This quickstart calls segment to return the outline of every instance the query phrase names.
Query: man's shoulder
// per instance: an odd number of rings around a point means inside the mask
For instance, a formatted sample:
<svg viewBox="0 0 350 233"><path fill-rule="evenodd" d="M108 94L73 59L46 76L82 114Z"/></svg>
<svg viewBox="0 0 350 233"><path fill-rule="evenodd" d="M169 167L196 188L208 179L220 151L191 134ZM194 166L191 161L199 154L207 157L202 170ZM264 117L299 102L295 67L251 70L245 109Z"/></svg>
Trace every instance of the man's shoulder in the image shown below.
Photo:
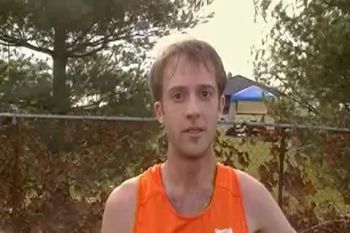
<svg viewBox="0 0 350 233"><path fill-rule="evenodd" d="M128 200L132 200L132 197L136 197L139 177L137 176L126 180L121 184L115 188L113 190L110 194L107 200L106 205L108 204L112 204L116 203L121 204L120 202L124 203L130 201Z"/></svg>
<svg viewBox="0 0 350 233"><path fill-rule="evenodd" d="M241 195L244 203L246 206L246 208L252 209L258 209L267 202L269 203L273 200L270 193L263 183L253 176L241 170L235 170L238 181L240 188Z"/></svg>
<svg viewBox="0 0 350 233"><path fill-rule="evenodd" d="M102 232L105 233L115 232L115 229L120 229L120 232L129 232L133 224L134 218L134 214L136 206L137 199L138 181L138 177L134 177L125 181L111 192L106 202L106 203L103 215L102 228Z"/></svg>
<svg viewBox="0 0 350 233"><path fill-rule="evenodd" d="M136 200L139 188L139 185L142 179L143 185L145 182L145 177L147 178L151 174L155 172L158 165L154 166L150 167L147 169L142 173L137 176L130 178L126 180L112 191L109 196L107 200L106 205L111 205L115 206L116 203L122 205L127 205L126 207L131 204L133 204Z"/></svg>
<svg viewBox="0 0 350 233"><path fill-rule="evenodd" d="M265 232L282 232L295 233L291 226L278 205L269 191L259 180L245 172L236 169L237 178L239 182L244 207L246 215L249 219L251 228L259 230Z"/></svg>
<svg viewBox="0 0 350 233"><path fill-rule="evenodd" d="M250 193L252 191L268 192L268 191L265 187L258 179L251 175L241 170L235 169L236 175L240 185L241 191L244 192Z"/></svg>

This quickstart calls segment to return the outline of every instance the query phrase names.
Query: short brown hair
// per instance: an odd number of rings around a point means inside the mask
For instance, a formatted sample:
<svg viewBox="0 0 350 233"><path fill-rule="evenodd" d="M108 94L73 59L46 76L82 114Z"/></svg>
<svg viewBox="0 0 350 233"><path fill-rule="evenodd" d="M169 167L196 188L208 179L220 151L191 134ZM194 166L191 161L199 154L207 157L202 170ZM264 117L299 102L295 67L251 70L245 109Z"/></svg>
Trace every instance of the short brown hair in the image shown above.
<svg viewBox="0 0 350 233"><path fill-rule="evenodd" d="M150 81L149 83L152 94L155 101L159 101L162 97L163 80L164 72L165 67L167 66L171 58L178 57L182 55L186 56L186 58L198 63L202 63L208 68L211 64L213 67L215 72L215 76L218 89L220 97L222 95L227 81L227 77L220 57L216 51L211 45L206 42L200 40L194 39L188 39L178 42L174 43L167 47L154 63L151 69L150 76Z"/></svg>

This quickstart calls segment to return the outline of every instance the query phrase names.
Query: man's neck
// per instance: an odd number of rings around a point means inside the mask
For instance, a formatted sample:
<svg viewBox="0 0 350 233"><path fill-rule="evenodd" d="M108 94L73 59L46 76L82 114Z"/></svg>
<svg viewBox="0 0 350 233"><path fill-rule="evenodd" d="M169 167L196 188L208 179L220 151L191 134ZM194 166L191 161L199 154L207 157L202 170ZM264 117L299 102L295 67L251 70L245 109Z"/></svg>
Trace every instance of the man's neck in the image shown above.
<svg viewBox="0 0 350 233"><path fill-rule="evenodd" d="M174 154L168 154L168 158L166 162L162 165L162 177L168 185L177 187L181 189L188 190L195 189L199 188L212 187L215 177L217 160L216 162L214 152L209 151L206 155L194 160L181 158L181 157Z"/></svg>

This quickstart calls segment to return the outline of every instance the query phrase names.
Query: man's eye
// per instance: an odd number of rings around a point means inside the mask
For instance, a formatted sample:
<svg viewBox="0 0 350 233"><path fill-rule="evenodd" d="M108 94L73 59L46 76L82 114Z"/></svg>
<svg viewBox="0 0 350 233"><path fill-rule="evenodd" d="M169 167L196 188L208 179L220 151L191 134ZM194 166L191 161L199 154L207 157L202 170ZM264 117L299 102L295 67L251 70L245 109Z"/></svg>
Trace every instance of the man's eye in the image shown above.
<svg viewBox="0 0 350 233"><path fill-rule="evenodd" d="M201 96L204 98L208 98L212 95L211 94L210 92L205 90L206 91L202 91L201 94Z"/></svg>
<svg viewBox="0 0 350 233"><path fill-rule="evenodd" d="M180 93L177 93L173 94L173 99L176 101L181 101L183 99L183 95Z"/></svg>

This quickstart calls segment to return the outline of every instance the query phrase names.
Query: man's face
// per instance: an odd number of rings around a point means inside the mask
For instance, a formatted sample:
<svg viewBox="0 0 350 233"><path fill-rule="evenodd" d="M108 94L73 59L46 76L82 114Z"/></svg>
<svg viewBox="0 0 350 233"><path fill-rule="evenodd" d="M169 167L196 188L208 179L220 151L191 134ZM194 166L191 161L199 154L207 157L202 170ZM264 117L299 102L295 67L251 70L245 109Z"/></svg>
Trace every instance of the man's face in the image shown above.
<svg viewBox="0 0 350 233"><path fill-rule="evenodd" d="M191 61L184 57L180 57L178 63L175 58L171 60L165 69L163 80L163 84L162 97L161 101L155 103L155 110L157 118L164 126L167 134L169 146L169 150L182 156L193 159L202 157L211 150L216 131L216 126L218 117L224 105L224 97L219 95L215 77L214 69L209 66L209 70L204 64L198 64Z"/></svg>

